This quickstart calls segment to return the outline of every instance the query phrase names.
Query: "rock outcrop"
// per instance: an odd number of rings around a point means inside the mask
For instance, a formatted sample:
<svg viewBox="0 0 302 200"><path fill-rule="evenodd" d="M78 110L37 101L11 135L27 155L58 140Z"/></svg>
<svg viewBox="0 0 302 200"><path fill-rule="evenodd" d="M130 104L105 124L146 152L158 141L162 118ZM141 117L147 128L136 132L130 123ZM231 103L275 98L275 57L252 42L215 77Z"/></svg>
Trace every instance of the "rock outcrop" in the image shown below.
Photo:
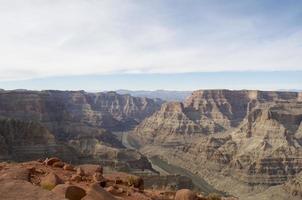
<svg viewBox="0 0 302 200"><path fill-rule="evenodd" d="M191 137L195 135L207 135L215 133L222 132L238 127L239 125L247 115L251 111L258 105L265 103L279 101L296 101L300 98L298 93L292 92L251 91L243 90L239 91L223 90L199 90L192 93L192 95L186 99L185 103L171 102L163 104L160 110L156 112L138 125L134 131L134 135L140 136L141 142L150 143L157 143L170 142L174 140L180 140L184 141L183 136L189 135Z"/></svg>
<svg viewBox="0 0 302 200"><path fill-rule="evenodd" d="M0 117L13 118L21 120L32 120L39 121L53 132L61 139L65 139L72 136L73 132L69 131L69 127L87 125L98 128L103 128L110 131L115 131L126 130L136 125L146 117L151 115L160 107L161 102L146 98L133 97L129 95L120 95L114 92L100 93L87 93L83 91L6 91L0 93Z"/></svg>
<svg viewBox="0 0 302 200"><path fill-rule="evenodd" d="M145 188L143 179L141 177L119 172L112 172L103 171L104 178L104 182L94 182L92 172L99 172L101 167L98 165L89 165L87 164L75 167L79 168L83 168L84 173L81 175L81 180L73 180L70 178L78 174L76 171L67 171L61 168L55 168L42 162L30 161L31 162L17 163L0 163L0 199L11 200L34 200L38 199L45 200L61 200L65 199L74 200L114 200L118 199L137 200L148 200L159 199L174 200L175 193L177 195L176 199L182 199L193 196L194 193L187 190L177 191L166 188ZM212 198L203 197L199 194L199 198L196 199L210 200Z"/></svg>
<svg viewBox="0 0 302 200"><path fill-rule="evenodd" d="M197 91L183 103L163 105L162 109L143 121L135 130L133 135L141 138L139 142L143 143L141 151L151 156L159 156L166 161L172 164L183 167L200 176L219 189L241 197L246 197L254 192L260 193L270 187L275 187L285 183L289 180L294 180L302 170L302 104L299 93L277 92L213 90L215 91ZM294 184L299 188L299 184L292 183L288 190L295 190ZM280 190L283 196L288 196L284 190ZM231 187L232 183L239 187ZM195 129L188 127L197 127Z"/></svg>
<svg viewBox="0 0 302 200"><path fill-rule="evenodd" d="M134 132L138 135L142 141L149 143L167 141L170 137L171 140L176 139L181 139L180 137L183 135L191 135L205 132L201 125L196 123L187 116L185 110L183 103L177 102L170 102L162 105L161 109L157 112L152 115L151 117L147 118L135 128Z"/></svg>
<svg viewBox="0 0 302 200"><path fill-rule="evenodd" d="M15 91L0 91L0 160L11 160L22 161L36 159L40 157L53 156L57 156L73 162L96 162L105 157L112 157L111 154L115 155L119 152L124 152L122 143L110 131L126 131L136 125L145 118L160 108L161 101L145 98L133 97L129 95L120 95L114 92L100 93L87 93L83 91L37 91L17 90ZM137 151L134 157L129 156L129 161L135 162L135 157L140 154Z"/></svg>
<svg viewBox="0 0 302 200"><path fill-rule="evenodd" d="M64 144L57 142L53 133L39 123L31 121L22 121L14 119L0 119L0 160L16 160L23 161L33 159L37 159L41 157L54 156L59 156L67 160L72 161L77 161L76 151Z"/></svg>
<svg viewBox="0 0 302 200"><path fill-rule="evenodd" d="M178 190L175 195L175 200L194 200L196 199L196 195L195 193L188 189L180 189L182 190Z"/></svg>
<svg viewBox="0 0 302 200"><path fill-rule="evenodd" d="M235 188L227 188L230 182L223 184L223 179L228 178L233 184L237 183L249 187L255 187L259 189L282 184L296 177L302 170L302 150L300 133L302 118L302 102L289 102L285 101L281 102L258 104L247 116L238 127L229 133L224 133L202 137L194 142L184 146L165 147L161 156L171 163L181 166L203 177L219 189L234 194ZM290 182L287 188L293 193L297 193L295 187L300 187L299 184ZM244 195L241 190L240 193L235 193L235 195ZM294 181L300 180L297 177Z"/></svg>

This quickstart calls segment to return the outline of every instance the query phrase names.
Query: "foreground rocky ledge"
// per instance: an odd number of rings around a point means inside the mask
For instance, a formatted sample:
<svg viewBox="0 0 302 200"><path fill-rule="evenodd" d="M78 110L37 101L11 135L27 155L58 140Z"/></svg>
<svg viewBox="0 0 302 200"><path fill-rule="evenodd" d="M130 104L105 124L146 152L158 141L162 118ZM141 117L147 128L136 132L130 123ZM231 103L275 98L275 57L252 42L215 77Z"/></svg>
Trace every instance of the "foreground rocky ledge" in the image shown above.
<svg viewBox="0 0 302 200"><path fill-rule="evenodd" d="M213 195L206 197L199 193L186 189L175 191L165 189L161 190L149 189L144 189L144 182L141 177L119 172L103 173L103 169L100 165L86 164L77 166L73 166L62 161L58 158L54 157L49 159L19 163L8 163L4 162L0 163L0 200L34 200L39 199L44 200L59 200L63 199L78 200L115 200L119 199L132 200L168 200L172 199L179 200L189 200L198 199L202 200L213 199L237 199L232 197L226 198Z"/></svg>

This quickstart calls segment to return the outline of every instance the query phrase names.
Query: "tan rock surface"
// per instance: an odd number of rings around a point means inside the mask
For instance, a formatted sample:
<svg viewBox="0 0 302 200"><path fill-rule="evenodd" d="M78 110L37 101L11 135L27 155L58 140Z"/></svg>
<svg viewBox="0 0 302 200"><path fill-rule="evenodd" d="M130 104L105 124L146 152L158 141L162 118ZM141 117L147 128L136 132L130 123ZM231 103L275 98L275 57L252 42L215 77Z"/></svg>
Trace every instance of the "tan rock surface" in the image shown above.
<svg viewBox="0 0 302 200"><path fill-rule="evenodd" d="M276 92L254 91L241 90L237 91L225 90L199 90L192 93L192 95L183 103L175 102L171 102L163 104L160 110L156 112L151 116L147 118L135 128L133 135L139 137L141 143L155 143L159 144L166 143L166 144L185 141L195 135L200 136L226 131L239 126L250 111L258 105L264 103L272 103L275 101L294 101L299 100L298 93L292 92Z"/></svg>
<svg viewBox="0 0 302 200"><path fill-rule="evenodd" d="M182 167L203 178L218 189L243 198L247 198L252 197L257 194L257 197L269 197L269 188L276 185L280 185L295 177L302 169L302 147L301 137L302 103L297 101L297 93L288 93L249 91L237 92L235 96L232 91L211 92L205 91L198 91L186 101L183 109L175 109L175 111L183 110L182 114L184 114L192 121L199 116L204 116L208 118L199 122L207 124L209 118L226 129L227 131L215 134L207 135L203 134L189 141L187 137L183 137L186 132L176 134L172 133L160 132L166 128L161 128L167 123L170 127L170 123L177 125L179 121L170 120L168 112L160 113L167 118L161 118L162 127L154 123L143 124L154 117L158 112L149 118L145 119L143 123L137 127L135 134L144 137L144 134L154 134L153 139L149 140L149 146L144 145L141 151L150 156L158 156L171 164ZM291 193L284 190L280 190L275 198L280 200L284 197L290 198L294 198ZM166 135L174 135L176 139L186 141L186 142L173 143L172 140L166 140ZM152 127L144 132L144 126ZM242 112L240 106L247 110ZM230 99L232 96L237 98ZM240 123L236 125L235 121ZM157 139L158 143L154 143Z"/></svg>
<svg viewBox="0 0 302 200"><path fill-rule="evenodd" d="M175 195L175 200L195 200L196 198L196 194L190 190L186 189L180 189L182 190L178 190Z"/></svg>

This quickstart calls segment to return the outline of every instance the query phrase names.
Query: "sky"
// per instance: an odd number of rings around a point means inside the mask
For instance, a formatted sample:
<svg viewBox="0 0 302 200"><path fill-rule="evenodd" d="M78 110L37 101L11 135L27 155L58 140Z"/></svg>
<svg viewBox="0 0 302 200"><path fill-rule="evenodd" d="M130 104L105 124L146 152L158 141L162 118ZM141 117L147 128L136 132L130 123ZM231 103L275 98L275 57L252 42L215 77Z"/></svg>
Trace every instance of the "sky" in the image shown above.
<svg viewBox="0 0 302 200"><path fill-rule="evenodd" d="M302 75L302 0L152 0L29 0L25 1L15 0L0 0L0 88L9 89L23 88L30 89L78 89L101 90L124 89L166 89L189 90L200 87L207 88L228 88L232 89L243 88L268 89L302 89L302 82L297 75ZM227 82L222 78L240 80L240 85Z"/></svg>
<svg viewBox="0 0 302 200"><path fill-rule="evenodd" d="M15 81L4 81L0 83L0 88L10 89L16 89L25 88L35 90L45 90L49 89L64 90L85 90L90 92L114 90L124 89L137 90L159 90L157 89L184 91L191 91L201 89L230 89L239 90L243 89L274 90L288 90L293 91L297 90L302 91L301 83L302 71L297 71L267 72L236 72L202 72L186 73L164 74L121 74L99 75L66 76L58 77L53 77Z"/></svg>

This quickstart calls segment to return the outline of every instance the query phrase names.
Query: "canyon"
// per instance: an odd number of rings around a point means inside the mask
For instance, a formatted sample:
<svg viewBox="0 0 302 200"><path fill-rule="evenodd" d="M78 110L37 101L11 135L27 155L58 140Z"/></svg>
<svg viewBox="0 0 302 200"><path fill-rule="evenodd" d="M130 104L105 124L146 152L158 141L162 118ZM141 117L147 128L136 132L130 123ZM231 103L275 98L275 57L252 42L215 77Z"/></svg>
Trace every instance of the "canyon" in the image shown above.
<svg viewBox="0 0 302 200"><path fill-rule="evenodd" d="M237 196L241 199L298 199L302 197L301 183L302 159L302 93L297 92L244 90L196 90L183 101L166 101L156 98L136 97L126 94L119 94L115 92L108 92L90 93L83 91L16 91L10 91L0 90L0 160L21 162L47 157L56 156L67 162L76 164L91 163L100 164L108 170L122 171L139 174L144 178L146 183L151 187L155 181L166 187L173 185L194 188L200 182L204 183L198 188L225 195ZM175 176L172 172L181 172L199 180L193 180L194 185L184 177ZM159 176L165 168L171 171L169 176Z"/></svg>
<svg viewBox="0 0 302 200"><path fill-rule="evenodd" d="M125 168L130 168L134 166L142 168L151 169L150 165L145 157L136 150L127 150L112 132L130 129L135 126L146 117L150 115L161 106L162 101L145 98L138 98L127 95L119 95L115 92L99 93L87 93L83 91L34 91L20 90L4 91L0 91L0 126L1 160L6 160L23 161L51 156L58 156L66 161L74 163L89 162L96 162L108 160L107 165L116 165Z"/></svg>
<svg viewBox="0 0 302 200"><path fill-rule="evenodd" d="M206 91L196 91L182 103L170 102L163 104L161 109L138 125L132 133L132 138L136 138L141 145L141 152L150 157L157 156L169 163L182 167L200 176L219 190L228 192L243 199L254 198L254 194L261 194L273 186L285 185L299 174L302 168L301 155L301 132L302 110L301 93L285 92L241 91L218 90ZM276 199L290 198L283 189L277 192L283 194L270 193ZM265 200L273 197L264 196Z"/></svg>

